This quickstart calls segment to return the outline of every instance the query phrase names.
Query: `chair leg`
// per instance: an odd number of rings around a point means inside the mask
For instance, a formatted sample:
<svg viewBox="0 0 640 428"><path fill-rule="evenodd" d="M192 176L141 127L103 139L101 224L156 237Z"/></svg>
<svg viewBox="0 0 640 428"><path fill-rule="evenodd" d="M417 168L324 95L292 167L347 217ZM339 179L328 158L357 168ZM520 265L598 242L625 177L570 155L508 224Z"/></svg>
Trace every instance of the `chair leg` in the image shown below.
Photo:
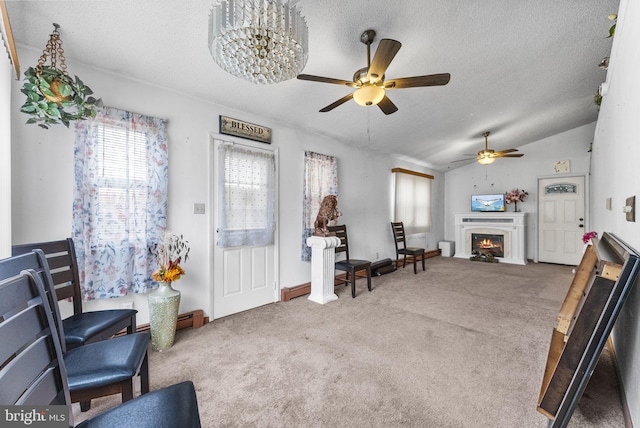
<svg viewBox="0 0 640 428"><path fill-rule="evenodd" d="M148 352L146 352L140 370L141 395L149 392L150 388L149 375Z"/></svg>
<svg viewBox="0 0 640 428"><path fill-rule="evenodd" d="M425 270L425 252L423 252L421 256L422 262L422 268L424 272Z"/></svg>
<svg viewBox="0 0 640 428"><path fill-rule="evenodd" d="M417 274L417 254L414 254L413 257L413 262L414 274Z"/></svg>
<svg viewBox="0 0 640 428"><path fill-rule="evenodd" d="M356 296L356 280L355 269L352 273L351 278L351 284L352 298L355 298Z"/></svg>
<svg viewBox="0 0 640 428"><path fill-rule="evenodd" d="M368 291L370 291L372 290L371 285L371 268L370 266L366 268L367 276L367 283Z"/></svg>
<svg viewBox="0 0 640 428"><path fill-rule="evenodd" d="M91 406L91 400L87 400L89 401L82 401L80 402L80 406L81 412L85 412L90 410Z"/></svg>
<svg viewBox="0 0 640 428"><path fill-rule="evenodd" d="M122 403L123 403L132 399L133 399L134 389L134 379L133 377L121 383L121 395Z"/></svg>

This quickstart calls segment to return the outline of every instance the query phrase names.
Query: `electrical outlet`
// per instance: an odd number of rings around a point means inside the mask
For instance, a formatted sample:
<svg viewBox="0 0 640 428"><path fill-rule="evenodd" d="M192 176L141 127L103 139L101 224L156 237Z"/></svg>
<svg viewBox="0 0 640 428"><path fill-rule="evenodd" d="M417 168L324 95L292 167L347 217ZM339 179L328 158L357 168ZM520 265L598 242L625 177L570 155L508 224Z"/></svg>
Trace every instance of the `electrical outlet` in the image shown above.
<svg viewBox="0 0 640 428"><path fill-rule="evenodd" d="M194 203L194 214L205 214L205 204L203 203Z"/></svg>

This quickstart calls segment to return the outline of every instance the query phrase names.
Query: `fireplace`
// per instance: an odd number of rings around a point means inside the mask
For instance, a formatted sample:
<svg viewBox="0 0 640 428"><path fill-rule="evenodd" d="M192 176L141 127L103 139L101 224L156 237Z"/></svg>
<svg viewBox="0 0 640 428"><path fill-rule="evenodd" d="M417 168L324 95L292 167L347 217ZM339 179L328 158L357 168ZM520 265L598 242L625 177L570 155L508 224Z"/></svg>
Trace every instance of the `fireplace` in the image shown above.
<svg viewBox="0 0 640 428"><path fill-rule="evenodd" d="M526 225L527 212L504 212L498 213L472 212L470 213L454 213L455 227L455 252L454 257L464 258L468 259L473 256L472 251L480 245L484 246L483 251L491 250L492 254L502 263L527 264ZM476 235L486 235L478 242ZM486 238L490 239L492 243L481 243ZM492 239L497 236L501 236L501 239Z"/></svg>
<svg viewBox="0 0 640 428"><path fill-rule="evenodd" d="M496 257L504 257L504 234L472 233L471 236L471 250L472 254L489 253Z"/></svg>

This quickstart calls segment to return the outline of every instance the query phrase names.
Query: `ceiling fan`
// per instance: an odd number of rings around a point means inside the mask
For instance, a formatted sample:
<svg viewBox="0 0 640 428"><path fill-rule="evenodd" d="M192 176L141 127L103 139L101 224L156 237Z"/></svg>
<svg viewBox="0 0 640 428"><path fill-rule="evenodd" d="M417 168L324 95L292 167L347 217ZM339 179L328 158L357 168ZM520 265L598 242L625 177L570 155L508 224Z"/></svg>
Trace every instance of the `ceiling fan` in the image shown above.
<svg viewBox="0 0 640 428"><path fill-rule="evenodd" d="M397 41L389 39L381 39L372 61L371 58L371 45L376 34L374 30L366 30L361 36L360 41L367 45L367 66L356 71L353 77L353 81L349 81L305 74L298 75L297 79L349 86L358 89L320 110L320 112L327 112L352 99L362 106L378 105L384 114L391 114L399 110L395 105L386 95L386 90L420 87L446 85L450 79L450 73L435 74L402 78L385 81L385 72L402 45Z"/></svg>
<svg viewBox="0 0 640 428"><path fill-rule="evenodd" d="M521 157L525 154L512 154L513 152L517 152L517 149L508 149L497 151L488 148L488 136L490 135L490 131L485 131L483 135L485 139L485 149L478 152L476 156L477 162L481 164L486 165L493 163L497 158L504 157ZM470 160L468 159L464 159L459 161Z"/></svg>

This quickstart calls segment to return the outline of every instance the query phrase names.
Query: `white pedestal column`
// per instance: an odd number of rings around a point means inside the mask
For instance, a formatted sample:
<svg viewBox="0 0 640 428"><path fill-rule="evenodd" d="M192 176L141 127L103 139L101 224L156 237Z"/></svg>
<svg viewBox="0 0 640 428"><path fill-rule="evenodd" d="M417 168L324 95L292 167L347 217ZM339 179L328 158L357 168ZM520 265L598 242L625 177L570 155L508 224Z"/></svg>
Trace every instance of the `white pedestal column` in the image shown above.
<svg viewBox="0 0 640 428"><path fill-rule="evenodd" d="M320 304L324 304L339 298L334 292L335 258L335 252L334 248L340 244L340 239L336 237L324 237L312 236L306 239L307 245L312 248L311 273L311 293L308 299Z"/></svg>

